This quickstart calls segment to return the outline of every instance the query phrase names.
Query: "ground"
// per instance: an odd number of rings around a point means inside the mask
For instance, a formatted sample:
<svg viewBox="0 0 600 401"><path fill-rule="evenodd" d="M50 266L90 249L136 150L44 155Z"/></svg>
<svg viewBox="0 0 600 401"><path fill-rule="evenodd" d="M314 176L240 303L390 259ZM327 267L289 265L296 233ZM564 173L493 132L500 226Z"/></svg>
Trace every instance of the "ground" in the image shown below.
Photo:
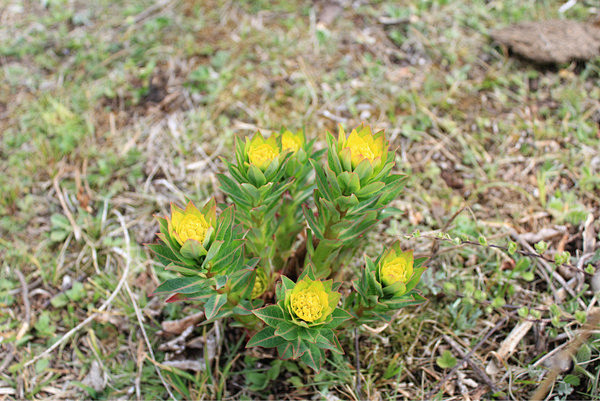
<svg viewBox="0 0 600 401"><path fill-rule="evenodd" d="M599 337L580 323L592 316L597 302L589 283L600 256L595 235L600 229L600 58L557 65L534 65L490 41L490 30L520 21L556 18L591 19L599 4L581 0L561 15L556 1L311 1L148 1L4 0L0 10L0 398L199 399L304 398L385 399L393 395L410 399L439 397L443 399L529 398L549 367L560 365L557 349L574 349L574 363L566 362L551 390L553 399L599 399ZM227 323L197 327L177 344L160 324L195 314L198 308L188 303L165 304L165 298L150 295L159 282L172 276L158 267L143 244L154 241L158 225L152 215L167 215L169 202L183 203L187 197L202 202L216 193L215 173L225 171L221 158L232 158L234 136L300 127L323 144L326 131L353 127L363 122L385 131L397 153L397 170L409 175L407 189L393 205L403 212L383 221L366 252L372 255L399 238L418 254L431 257L420 288L429 301L422 306L404 309L391 324L358 329L360 380L356 382L354 331L339 335L346 355L333 358L318 375L293 361L278 362L262 349L244 350L245 333ZM551 261L511 253L488 245L508 246L510 240L529 253L540 239L550 245L543 255L549 258L568 250L572 268L555 268ZM181 348L189 366L177 369L165 361ZM474 242L468 245L436 239L441 231ZM587 340L573 347L573 337Z"/></svg>

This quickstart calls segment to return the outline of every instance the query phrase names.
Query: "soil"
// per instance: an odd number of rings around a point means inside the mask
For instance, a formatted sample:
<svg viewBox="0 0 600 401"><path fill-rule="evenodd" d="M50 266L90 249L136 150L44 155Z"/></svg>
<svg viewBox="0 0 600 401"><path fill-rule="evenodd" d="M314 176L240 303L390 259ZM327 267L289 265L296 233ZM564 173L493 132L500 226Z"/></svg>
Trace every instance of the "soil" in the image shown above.
<svg viewBox="0 0 600 401"><path fill-rule="evenodd" d="M548 21L525 22L492 31L491 36L493 40L510 49L515 53L532 61L544 64L566 63L575 60L588 60L600 55L600 25L596 23L587 23L571 20L546 20Z"/></svg>

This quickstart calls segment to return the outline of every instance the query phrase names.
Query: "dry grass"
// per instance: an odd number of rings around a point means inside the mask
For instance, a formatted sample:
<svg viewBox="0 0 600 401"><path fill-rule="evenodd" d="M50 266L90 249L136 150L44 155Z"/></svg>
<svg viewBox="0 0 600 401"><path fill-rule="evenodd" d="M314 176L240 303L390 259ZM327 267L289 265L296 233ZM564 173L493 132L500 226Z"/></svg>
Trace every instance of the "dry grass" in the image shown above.
<svg viewBox="0 0 600 401"><path fill-rule="evenodd" d="M158 349L174 337L159 332L162 322L194 314L195 305L165 305L163 299L147 297L169 274L157 268L142 244L153 241L157 227L152 214L166 214L169 202L182 202L186 196L201 201L215 194L215 173L223 171L220 157L231 158L234 134L304 127L311 137L324 138L325 131L366 122L386 131L397 151L398 168L412 175L405 195L393 204L404 213L383 222L369 252L378 252L384 244L419 230L424 236L406 238L406 244L426 256L437 250L421 286L431 302L402 312L390 326L360 328L361 396L370 399L433 397L437 391L442 399L489 399L491 381L503 398L524 399L536 388L555 354L577 336L580 325L574 318L597 308L588 277L549 268L536 259L521 272L520 257L486 247L456 247L430 239L440 230L503 245L510 239L526 247L542 239L549 243L548 256L567 249L578 268L600 263L597 240L600 212L600 64L596 61L545 68L511 58L487 39L489 29L521 20L555 17L560 4L549 2L496 1L358 2L255 2L187 1L85 2L53 0L44 3L11 1L0 6L0 265L0 398L165 398L170 390L176 398L296 398L319 397L356 399L353 335L341 336L347 356L334 360L318 375L307 374L304 367L285 362L276 378L261 389L255 382L273 363L268 353L243 349L243 332L227 326L198 327L182 339L183 354ZM598 334L593 333L552 389L553 397L598 399ZM162 362L180 357L210 360L208 371L177 371ZM437 361L445 349L468 362L444 370ZM566 16L583 19L597 6L579 2ZM520 340L512 329L528 319L532 323ZM512 351L497 359L501 343L516 339ZM523 307L537 311L523 319Z"/></svg>

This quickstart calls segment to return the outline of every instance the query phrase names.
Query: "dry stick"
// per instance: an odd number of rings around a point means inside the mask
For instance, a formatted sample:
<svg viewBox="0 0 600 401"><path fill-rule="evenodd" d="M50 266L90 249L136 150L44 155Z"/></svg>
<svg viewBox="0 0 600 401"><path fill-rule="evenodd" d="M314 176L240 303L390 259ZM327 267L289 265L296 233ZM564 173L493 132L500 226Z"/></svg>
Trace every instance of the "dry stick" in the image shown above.
<svg viewBox="0 0 600 401"><path fill-rule="evenodd" d="M476 363L466 356L465 352L461 348L457 343L457 342L450 337L444 333L443 337L446 342L456 351L460 358L462 358L467 362L473 371L485 384L489 386L494 393L498 393L499 389L496 385L491 379Z"/></svg>
<svg viewBox="0 0 600 401"><path fill-rule="evenodd" d="M562 352L556 356L561 360L570 360L580 347L600 325L600 312L598 310L588 315L587 323L582 328L579 335L575 337ZM540 385L531 398L532 401L542 401L546 395L554 384L558 376L562 371L560 363L554 363L554 366L548 375Z"/></svg>
<svg viewBox="0 0 600 401"><path fill-rule="evenodd" d="M17 334L16 339L19 340L23 337L28 330L30 326L31 316L31 310L29 298L29 292L26 280L24 276L21 271L17 267L14 271L18 277L22 287L22 296L23 302L25 309L25 319L22 325Z"/></svg>
<svg viewBox="0 0 600 401"><path fill-rule="evenodd" d="M478 342L461 360L449 373L444 376L432 390L428 392L424 399L431 399L434 394L438 392L448 379L453 376L463 363L469 359L488 339L491 335L499 329L508 319L507 317L503 317L483 338L483 339Z"/></svg>
<svg viewBox="0 0 600 401"><path fill-rule="evenodd" d="M467 240L463 240L459 238L460 243L455 243L453 239L437 237L429 235L421 235L420 238L434 239L437 240L457 244L458 246L463 245L468 245L483 246L478 242ZM523 256L535 258L543 260L550 263L555 263L555 261L538 253L534 252L532 248L525 242L527 244L530 251L517 250L514 252ZM584 274L585 275L589 276L591 275L584 270L568 263L564 263L560 266L563 266L567 268ZM498 249L508 253L508 247L492 244L487 244L486 247ZM510 234L520 239L517 233L511 232ZM411 236L407 236L408 238L412 238Z"/></svg>
<svg viewBox="0 0 600 401"><path fill-rule="evenodd" d="M580 297L577 297L577 295L574 291L564 279L560 274L555 272L546 260L545 258L539 258L539 260L542 265L546 270L548 274L558 281L563 287L573 298L577 298L580 305L586 310L587 306ZM531 252L534 251L529 244L521 239L514 231L511 235L517 238L521 244ZM548 279L550 283L550 278L548 278Z"/></svg>
<svg viewBox="0 0 600 401"><path fill-rule="evenodd" d="M441 232L445 232L454 219L467 207L465 205L458 210L448 219L444 225L441 230ZM432 243L430 253L431 254L430 259L432 259L437 255L439 248L439 242L432 240Z"/></svg>
<svg viewBox="0 0 600 401"><path fill-rule="evenodd" d="M360 370L359 347L358 327L354 329L355 345L355 361L356 373L355 388L357 396L357 397L360 401L361 397L361 389Z"/></svg>
<svg viewBox="0 0 600 401"><path fill-rule="evenodd" d="M64 170L62 168L55 177L53 181L53 185L57 196L65 214L71 225L75 236L76 240L80 240L81 236L81 230L75 221L67 205L63 195L58 181L60 177L64 174Z"/></svg>
<svg viewBox="0 0 600 401"><path fill-rule="evenodd" d="M127 282L125 280L124 286L132 302L138 322L140 328L152 359L155 360L155 358L151 344L149 340L143 324L143 318L140 310L135 300L132 292ZM128 272L131 262L130 239L124 219L121 213L114 209L113 212L117 217L122 228L127 250L124 256L126 263L126 269ZM171 399L176 400L175 396L172 393L168 384L165 380L159 368L154 364L157 373L162 383ZM120 248L115 249L119 254L123 252Z"/></svg>
<svg viewBox="0 0 600 401"><path fill-rule="evenodd" d="M12 362L16 353L14 346L11 345L13 344L6 344L11 348L8 354L5 358L0 365L0 372L4 372L5 368Z"/></svg>

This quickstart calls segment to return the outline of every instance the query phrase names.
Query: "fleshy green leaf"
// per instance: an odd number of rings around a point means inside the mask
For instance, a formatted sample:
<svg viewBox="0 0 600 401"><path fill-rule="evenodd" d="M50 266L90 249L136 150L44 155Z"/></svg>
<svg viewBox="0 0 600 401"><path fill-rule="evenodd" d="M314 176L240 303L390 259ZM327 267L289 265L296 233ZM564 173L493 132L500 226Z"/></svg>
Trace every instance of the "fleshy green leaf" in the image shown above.
<svg viewBox="0 0 600 401"><path fill-rule="evenodd" d="M202 256L206 255L207 251L198 241L192 239L188 239L183 245L180 250L182 256L189 259L198 259Z"/></svg>
<svg viewBox="0 0 600 401"><path fill-rule="evenodd" d="M258 188L266 184L267 180L265 176L261 170L257 167L251 164L248 169L248 177L253 185Z"/></svg>
<svg viewBox="0 0 600 401"><path fill-rule="evenodd" d="M287 342L277 347L279 356L282 359L292 359L293 357L293 348L292 343Z"/></svg>
<svg viewBox="0 0 600 401"><path fill-rule="evenodd" d="M153 295L164 293L171 293L175 292L184 293L191 293L200 291L206 286L203 282L203 278L199 276L192 277L183 277L171 279L166 281L160 285L156 289L153 293Z"/></svg>
<svg viewBox="0 0 600 401"><path fill-rule="evenodd" d="M294 341L299 335L299 331L301 328L295 324L287 321L282 321L284 322L279 322L275 333L283 338L288 341Z"/></svg>
<svg viewBox="0 0 600 401"><path fill-rule="evenodd" d="M283 310L277 305L270 305L253 311L252 311L258 318L262 320L268 325L277 328L281 322L286 322Z"/></svg>
<svg viewBox="0 0 600 401"><path fill-rule="evenodd" d="M324 238L323 234L315 217L312 210L305 205L302 205L302 209L304 214L305 219L307 222L315 237L320 240Z"/></svg>
<svg viewBox="0 0 600 401"><path fill-rule="evenodd" d="M223 241L213 241L213 242L208 250L207 254L206 252L205 260L203 264L204 265L209 261L211 261L218 253L220 249L223 244Z"/></svg>
<svg viewBox="0 0 600 401"><path fill-rule="evenodd" d="M371 197L375 195L385 187L385 183L383 182L373 182L363 187L356 193L357 197L362 198Z"/></svg>
<svg viewBox="0 0 600 401"><path fill-rule="evenodd" d="M171 262L179 262L179 259L167 245L159 244L147 244L149 249L156 254L161 263L166 266Z"/></svg>
<svg viewBox="0 0 600 401"><path fill-rule="evenodd" d="M215 294L209 298L206 302L204 306L205 315L207 320L213 319L217 314L221 308L227 301L227 294Z"/></svg>
<svg viewBox="0 0 600 401"><path fill-rule="evenodd" d="M334 309L334 310L330 316L332 320L321 327L331 329L335 328L345 321L353 317L352 316L352 315L346 311L342 309L338 308Z"/></svg>
<svg viewBox="0 0 600 401"><path fill-rule="evenodd" d="M305 352L301 355L300 359L315 371L319 371L321 368L323 358L322 351L314 344L309 343Z"/></svg>
<svg viewBox="0 0 600 401"><path fill-rule="evenodd" d="M286 340L279 336L275 334L275 329L272 327L266 327L260 331L251 338L247 343L246 348L254 347L259 346L266 348L270 348L277 347L286 343Z"/></svg>

